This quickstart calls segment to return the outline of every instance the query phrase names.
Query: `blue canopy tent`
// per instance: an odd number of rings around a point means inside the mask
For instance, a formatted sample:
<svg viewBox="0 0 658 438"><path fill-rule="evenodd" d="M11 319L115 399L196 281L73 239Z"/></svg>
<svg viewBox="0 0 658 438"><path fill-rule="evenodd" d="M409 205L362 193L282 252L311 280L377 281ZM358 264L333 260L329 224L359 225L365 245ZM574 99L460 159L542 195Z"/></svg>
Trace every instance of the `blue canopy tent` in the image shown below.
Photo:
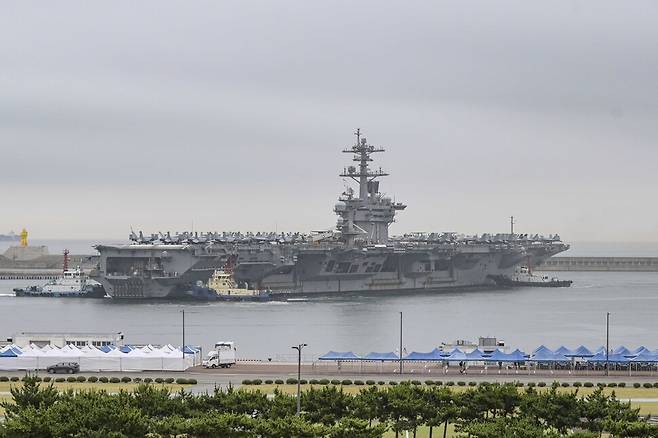
<svg viewBox="0 0 658 438"><path fill-rule="evenodd" d="M632 355L632 352L624 346L620 346L613 350L613 354L617 354L626 356L627 355Z"/></svg>
<svg viewBox="0 0 658 438"><path fill-rule="evenodd" d="M631 354L636 356L641 354L645 352L651 352L646 348L647 347L641 346L630 352L633 353Z"/></svg>
<svg viewBox="0 0 658 438"><path fill-rule="evenodd" d="M597 354L601 352L605 355L606 349L604 346L600 346L594 350L594 354Z"/></svg>
<svg viewBox="0 0 658 438"><path fill-rule="evenodd" d="M495 349L485 360L487 362L498 362L498 373L501 373L503 363L509 364L510 363L514 363L515 372L518 373L518 369L517 365L521 362L525 362L527 360L524 353L517 349L512 353L507 354L499 349ZM505 369L509 371L509 367L506 364ZM485 373L486 371L486 365L485 367Z"/></svg>
<svg viewBox="0 0 658 438"><path fill-rule="evenodd" d="M577 348L570 353L572 354L568 354L565 356L582 357L589 357L594 356L594 353L589 350L584 346L582 345Z"/></svg>
<svg viewBox="0 0 658 438"><path fill-rule="evenodd" d="M496 362L514 362L518 361L518 360L514 358L512 354L507 354L500 350L501 349L496 349L490 356L487 360L489 361Z"/></svg>
<svg viewBox="0 0 658 438"><path fill-rule="evenodd" d="M630 359L621 354L615 353L610 354L606 360L606 353L598 353L591 357L587 358L587 362L592 362L599 363L604 362L615 363L619 364L628 363Z"/></svg>
<svg viewBox="0 0 658 438"><path fill-rule="evenodd" d="M107 353L115 349L116 347L110 345L100 346L99 350L105 353Z"/></svg>
<svg viewBox="0 0 658 438"><path fill-rule="evenodd" d="M436 348L430 352L424 353L426 352L412 352L403 358L403 360L420 361L442 361L447 359L441 354L442 352L437 348Z"/></svg>
<svg viewBox="0 0 658 438"><path fill-rule="evenodd" d="M560 346L559 348L554 351L556 352L554 353L563 355L568 356L572 355L572 351L566 347L564 346Z"/></svg>
<svg viewBox="0 0 658 438"><path fill-rule="evenodd" d="M590 362L605 362L606 360L606 353L604 352L597 352L594 356L587 358L587 361Z"/></svg>
<svg viewBox="0 0 658 438"><path fill-rule="evenodd" d="M553 362L555 359L555 355L552 351L547 348L542 348L540 347L534 351L530 358L531 361L542 362Z"/></svg>
<svg viewBox="0 0 658 438"><path fill-rule="evenodd" d="M541 345L532 352L532 354L533 356L539 353L549 352L551 354L555 353L547 347L543 345Z"/></svg>
<svg viewBox="0 0 658 438"><path fill-rule="evenodd" d="M341 361L358 360L361 358L351 351L347 352L338 352L330 351L319 358L319 360L334 361Z"/></svg>
<svg viewBox="0 0 658 438"><path fill-rule="evenodd" d="M184 354L195 354L199 352L200 351L196 348L188 345L184 347Z"/></svg>
<svg viewBox="0 0 658 438"><path fill-rule="evenodd" d="M399 361L400 359L398 355L393 352L388 352L384 353L380 352L370 352L365 356L361 358L362 360L381 361Z"/></svg>
<svg viewBox="0 0 658 438"><path fill-rule="evenodd" d="M631 359L631 362L636 363L654 363L658 362L658 355L656 355L646 350L637 355L635 358Z"/></svg>
<svg viewBox="0 0 658 438"><path fill-rule="evenodd" d="M510 354L510 359L511 359L515 362L525 362L527 359L525 353L517 349L511 353Z"/></svg>
<svg viewBox="0 0 658 438"><path fill-rule="evenodd" d="M547 349L546 350L540 351L535 354L531 356L530 360L536 362L546 363L565 362L569 362L570 360L568 357L562 354L558 354L551 351Z"/></svg>
<svg viewBox="0 0 658 438"><path fill-rule="evenodd" d="M0 357L16 357L18 356L11 348L4 351L0 352Z"/></svg>
<svg viewBox="0 0 658 438"><path fill-rule="evenodd" d="M477 348L471 352L467 353L466 354L467 360L470 361L480 361L485 360L489 357L486 355L481 351Z"/></svg>
<svg viewBox="0 0 658 438"><path fill-rule="evenodd" d="M462 351L456 348L445 358L446 361L455 362L459 362L466 361L468 360L468 356Z"/></svg>
<svg viewBox="0 0 658 438"><path fill-rule="evenodd" d="M120 350L123 353L127 353L131 352L134 348L129 345L125 345L121 347Z"/></svg>
<svg viewBox="0 0 658 438"><path fill-rule="evenodd" d="M645 349L640 351L640 353L630 360L629 375L634 364L636 371L640 369L641 365L647 365L651 368L648 369L653 372L658 362L658 355L651 352L647 349L641 346L641 348Z"/></svg>

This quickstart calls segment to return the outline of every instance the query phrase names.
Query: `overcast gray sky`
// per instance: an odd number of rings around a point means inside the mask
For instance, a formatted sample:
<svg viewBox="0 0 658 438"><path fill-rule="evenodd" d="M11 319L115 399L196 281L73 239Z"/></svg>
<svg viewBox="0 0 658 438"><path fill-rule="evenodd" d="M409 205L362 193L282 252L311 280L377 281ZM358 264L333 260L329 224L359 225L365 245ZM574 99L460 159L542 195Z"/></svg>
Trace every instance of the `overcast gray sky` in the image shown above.
<svg viewBox="0 0 658 438"><path fill-rule="evenodd" d="M209 230L308 230L334 227L332 207L344 184L336 174L351 161L339 151L353 142L352 131L360 126L371 143L388 148L376 163L392 173L382 184L383 191L408 205L391 232L420 231L500 232L508 230L508 217L515 214L520 232L560 233L565 240L658 240L656 191L658 175L658 2L650 0L621 1L326 1L87 1L35 2L23 0L0 4L0 233L26 226L35 237L125 237L131 227L148 231L190 229Z"/></svg>

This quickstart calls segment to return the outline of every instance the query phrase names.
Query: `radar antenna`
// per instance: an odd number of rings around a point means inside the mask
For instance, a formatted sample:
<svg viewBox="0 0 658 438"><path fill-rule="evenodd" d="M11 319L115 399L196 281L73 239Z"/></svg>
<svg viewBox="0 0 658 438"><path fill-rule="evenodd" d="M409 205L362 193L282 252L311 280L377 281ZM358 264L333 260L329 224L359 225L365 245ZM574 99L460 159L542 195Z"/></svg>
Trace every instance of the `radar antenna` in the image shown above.
<svg viewBox="0 0 658 438"><path fill-rule="evenodd" d="M68 270L69 260L69 250L67 249L65 249L63 253L64 258L63 259L63 272L65 272Z"/></svg>
<svg viewBox="0 0 658 438"><path fill-rule="evenodd" d="M370 170L368 162L374 161L371 156L374 153L383 152L386 150L368 144L366 138L361 136L360 129L357 129L354 134L357 138L357 143L350 148L343 149L343 153L348 153L353 154L353 161L360 163L358 169L354 166L347 167L340 175L342 177L349 177L359 184L359 198L363 200L367 199L370 192L368 185L375 180L380 177L388 176L389 174L385 172L380 168L374 171Z"/></svg>
<svg viewBox="0 0 658 438"><path fill-rule="evenodd" d="M388 240L388 227L394 221L395 213L407 207L403 204L393 201L380 191L378 178L389 175L381 169L373 170L369 166L374 153L384 152L383 148L373 146L368 143L366 138L362 136L359 128L353 133L356 137L356 143L341 152L351 154L354 162L359 164L346 167L340 175L343 179L350 178L359 184L359 196L354 196L351 188L347 187L334 210L339 217L337 227L344 242L350 248L357 240L369 244L386 244Z"/></svg>

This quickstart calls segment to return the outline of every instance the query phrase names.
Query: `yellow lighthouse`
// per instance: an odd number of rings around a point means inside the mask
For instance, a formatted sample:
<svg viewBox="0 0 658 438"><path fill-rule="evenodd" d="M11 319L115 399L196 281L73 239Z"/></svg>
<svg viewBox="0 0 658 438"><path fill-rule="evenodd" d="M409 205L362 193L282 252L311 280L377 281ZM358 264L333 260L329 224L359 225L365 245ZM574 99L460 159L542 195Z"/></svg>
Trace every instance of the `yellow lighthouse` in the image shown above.
<svg viewBox="0 0 658 438"><path fill-rule="evenodd" d="M47 246L43 245L37 246L29 246L28 241L28 233L24 227L19 235L20 239L19 245L9 247L3 254L5 257L14 261L23 261L32 260L49 254Z"/></svg>
<svg viewBox="0 0 658 438"><path fill-rule="evenodd" d="M28 245L28 233L26 229L24 227L22 231L20 234L20 246L23 247L27 247Z"/></svg>

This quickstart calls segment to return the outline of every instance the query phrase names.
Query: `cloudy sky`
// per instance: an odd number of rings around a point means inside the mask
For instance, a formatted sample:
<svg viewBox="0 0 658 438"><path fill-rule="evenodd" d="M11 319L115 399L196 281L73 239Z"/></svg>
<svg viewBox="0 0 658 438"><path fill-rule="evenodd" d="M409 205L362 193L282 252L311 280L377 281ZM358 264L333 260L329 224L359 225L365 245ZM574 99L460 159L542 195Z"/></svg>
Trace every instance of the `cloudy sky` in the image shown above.
<svg viewBox="0 0 658 438"><path fill-rule="evenodd" d="M516 215L519 231L561 234L565 240L658 241L658 2L650 0L622 1L356 1L84 1L36 2L23 0L0 5L0 233L25 226L37 237L117 238L125 236L131 227L149 231L190 229L209 230L305 230L329 228L336 224L332 208L345 183L336 175L351 161L339 151L353 142L352 132L359 126L370 142L388 149L376 162L391 173L381 190L409 205L391 231L506 232L510 215Z"/></svg>

